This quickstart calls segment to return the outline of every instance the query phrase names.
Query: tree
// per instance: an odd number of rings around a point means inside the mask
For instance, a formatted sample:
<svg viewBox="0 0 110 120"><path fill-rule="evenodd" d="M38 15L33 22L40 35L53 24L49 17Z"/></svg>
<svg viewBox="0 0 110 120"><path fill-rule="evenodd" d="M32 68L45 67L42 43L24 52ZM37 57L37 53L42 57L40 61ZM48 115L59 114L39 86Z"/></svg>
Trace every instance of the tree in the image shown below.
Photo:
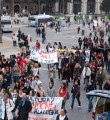
<svg viewBox="0 0 110 120"><path fill-rule="evenodd" d="M100 9L105 12L108 13L110 12L110 0L103 0L101 4Z"/></svg>

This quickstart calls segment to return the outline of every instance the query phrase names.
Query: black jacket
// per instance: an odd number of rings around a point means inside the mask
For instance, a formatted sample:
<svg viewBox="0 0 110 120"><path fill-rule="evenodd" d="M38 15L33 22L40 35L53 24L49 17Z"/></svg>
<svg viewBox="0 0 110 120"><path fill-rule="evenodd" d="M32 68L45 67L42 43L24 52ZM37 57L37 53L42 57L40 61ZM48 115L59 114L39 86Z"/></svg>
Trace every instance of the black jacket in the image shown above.
<svg viewBox="0 0 110 120"><path fill-rule="evenodd" d="M25 95L29 95L30 90L31 90L33 89L29 86L30 87L25 87L23 88L23 92L27 94Z"/></svg>
<svg viewBox="0 0 110 120"><path fill-rule="evenodd" d="M92 85L88 85L86 91L87 92L94 90L94 86Z"/></svg>
<svg viewBox="0 0 110 120"><path fill-rule="evenodd" d="M110 90L110 85L106 82L104 86L104 90Z"/></svg>
<svg viewBox="0 0 110 120"><path fill-rule="evenodd" d="M61 114L57 115L56 120L60 120L60 115ZM65 120L69 120L69 117L68 119L67 114L64 119Z"/></svg>
<svg viewBox="0 0 110 120"><path fill-rule="evenodd" d="M19 120L28 120L28 116L30 111L31 111L32 107L31 103L27 98L23 107L22 105L21 102L22 104L21 99L19 105L19 110L18 114L19 116Z"/></svg>
<svg viewBox="0 0 110 120"><path fill-rule="evenodd" d="M0 81L0 91L2 88L7 89L7 83L4 79L1 83Z"/></svg>
<svg viewBox="0 0 110 120"><path fill-rule="evenodd" d="M15 107L12 112L15 112L17 108L19 105L20 101L22 98L18 95L16 100L15 101Z"/></svg>
<svg viewBox="0 0 110 120"><path fill-rule="evenodd" d="M72 88L71 93L73 94L73 98L74 97L80 96L80 86L78 85L74 85Z"/></svg>

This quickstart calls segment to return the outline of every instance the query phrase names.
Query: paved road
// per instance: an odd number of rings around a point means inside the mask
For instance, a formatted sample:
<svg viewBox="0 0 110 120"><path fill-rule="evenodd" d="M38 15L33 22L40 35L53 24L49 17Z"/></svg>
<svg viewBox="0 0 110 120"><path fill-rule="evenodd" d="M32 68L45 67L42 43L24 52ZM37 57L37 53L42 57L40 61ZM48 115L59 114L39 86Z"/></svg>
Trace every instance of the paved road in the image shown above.
<svg viewBox="0 0 110 120"><path fill-rule="evenodd" d="M77 25L75 24L71 27L73 28L66 28L68 27L63 28L61 32L57 33L56 34L54 28L53 30L48 28L46 31L46 34L47 42L49 42L53 44L55 42L61 42L63 46L68 46L66 47L71 48L72 45L77 46L78 44L77 40L79 40L77 39L81 36L81 32L78 36L77 31ZM83 79L81 79L81 108L78 108L78 105L76 100L75 102L74 109L72 110L68 109L70 108L71 98L67 101L66 106L66 108L68 112L68 114L70 118L70 120L92 120L91 116L92 116L87 110L88 105L88 101L85 94L83 82ZM47 89L49 81L48 77L48 73L47 66L44 64L42 64L42 67L40 69L40 79L43 83L43 86L45 90ZM30 34L31 37L32 35L33 43L31 43L31 46L35 44L35 41L38 39L41 43L41 37L36 36L35 31L35 27L22 27L21 30L26 34ZM55 85L56 91L60 86L61 81L59 80L57 80L57 74L58 74L56 70L56 79L53 81L55 81ZM87 25L85 28L82 29L85 29L86 35L89 34L89 30ZM4 36L11 37L12 37L12 34L10 33L5 33ZM70 92L72 85L72 81L69 85L69 90ZM14 28L14 32L16 33L18 29L19 28ZM13 51L13 54L15 51L17 50ZM106 37L105 38L106 40Z"/></svg>

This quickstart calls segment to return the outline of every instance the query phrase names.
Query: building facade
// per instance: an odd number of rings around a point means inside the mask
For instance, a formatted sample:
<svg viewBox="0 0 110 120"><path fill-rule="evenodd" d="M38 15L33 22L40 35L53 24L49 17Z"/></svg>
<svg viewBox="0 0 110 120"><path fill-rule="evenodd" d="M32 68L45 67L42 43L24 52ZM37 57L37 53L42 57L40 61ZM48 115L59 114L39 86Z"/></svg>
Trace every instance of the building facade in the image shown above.
<svg viewBox="0 0 110 120"><path fill-rule="evenodd" d="M89 13L95 14L99 14L101 13L100 9L100 5L102 0L58 0L55 5L55 9L54 7L55 13L61 13L70 14L74 14L72 13L77 14L79 12L81 12L85 14L91 14ZM35 1L34 3L34 0L5 0L5 4L6 10L10 11L9 12L20 13L24 10L28 12L35 12L37 11L38 13L38 5ZM41 12L44 12L46 11L43 11L43 7L46 5L41 5Z"/></svg>
<svg viewBox="0 0 110 120"><path fill-rule="evenodd" d="M100 14L101 13L100 9L101 1L103 0L69 0L69 3L68 0L59 0L56 4L56 12L61 13L63 13L63 10L65 14L73 14L71 13L78 14L76 13L81 12L85 14L91 14L89 13L96 14ZM64 5L64 11L63 8L63 3Z"/></svg>
<svg viewBox="0 0 110 120"><path fill-rule="evenodd" d="M35 1L34 3L34 0L5 0L5 6L7 11L12 12L12 9L14 13L20 13L24 10L28 12L31 12L38 11L38 5ZM42 7L42 6L41 5L41 7Z"/></svg>

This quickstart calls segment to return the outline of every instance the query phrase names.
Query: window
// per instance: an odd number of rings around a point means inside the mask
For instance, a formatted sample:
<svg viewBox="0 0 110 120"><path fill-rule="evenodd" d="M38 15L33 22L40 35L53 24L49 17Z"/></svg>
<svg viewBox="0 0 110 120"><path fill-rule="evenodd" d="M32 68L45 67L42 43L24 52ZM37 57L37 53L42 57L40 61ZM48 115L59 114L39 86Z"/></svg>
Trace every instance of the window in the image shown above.
<svg viewBox="0 0 110 120"><path fill-rule="evenodd" d="M27 10L27 6L25 6L25 10Z"/></svg>
<svg viewBox="0 0 110 120"><path fill-rule="evenodd" d="M8 11L9 8L7 4L6 8Z"/></svg>
<svg viewBox="0 0 110 120"><path fill-rule="evenodd" d="M11 24L11 21L2 21L1 24L5 25L10 24Z"/></svg>
<svg viewBox="0 0 110 120"><path fill-rule="evenodd" d="M37 7L37 6L35 6L34 8L36 11Z"/></svg>
<svg viewBox="0 0 110 120"><path fill-rule="evenodd" d="M34 21L35 21L35 18L31 17L30 16L29 20Z"/></svg>

